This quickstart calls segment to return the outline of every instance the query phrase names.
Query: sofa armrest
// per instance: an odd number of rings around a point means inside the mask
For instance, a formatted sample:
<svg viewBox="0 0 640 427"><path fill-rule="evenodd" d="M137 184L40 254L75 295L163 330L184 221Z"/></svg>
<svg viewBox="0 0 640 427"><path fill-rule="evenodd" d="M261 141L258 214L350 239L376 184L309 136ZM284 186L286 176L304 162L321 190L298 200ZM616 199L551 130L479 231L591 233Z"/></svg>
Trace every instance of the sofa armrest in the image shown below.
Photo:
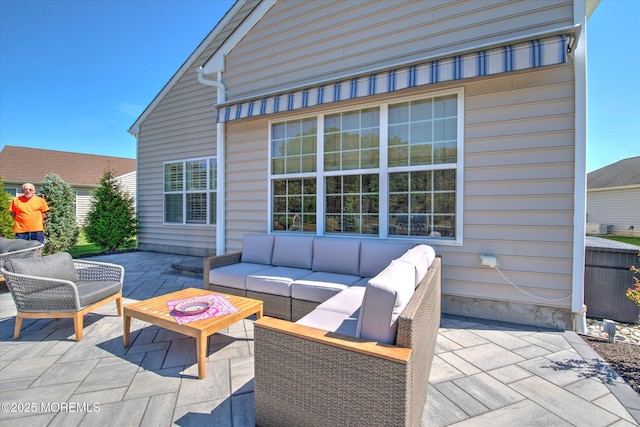
<svg viewBox="0 0 640 427"><path fill-rule="evenodd" d="M74 265L81 281L111 281L118 282L122 285L124 277L124 267L116 264L100 262L74 260Z"/></svg>
<svg viewBox="0 0 640 427"><path fill-rule="evenodd" d="M203 288L207 290L209 283L209 271L212 269L234 264L239 263L241 260L242 252L232 253L209 257L205 257L203 260Z"/></svg>
<svg viewBox="0 0 640 427"><path fill-rule="evenodd" d="M266 316L254 322L254 327L268 329L276 333L286 334L306 340L314 341L322 344L381 358L400 363L407 363L411 354L411 349L399 347L392 345L379 343L354 337L331 332L324 330L304 325L300 325L289 321Z"/></svg>
<svg viewBox="0 0 640 427"><path fill-rule="evenodd" d="M412 424L409 419L411 396L406 395L411 389L413 366L411 349L367 341L277 319L264 317L254 323L254 388L256 425L305 425L309 426L350 425L362 425L365 419L369 425L395 426Z"/></svg>

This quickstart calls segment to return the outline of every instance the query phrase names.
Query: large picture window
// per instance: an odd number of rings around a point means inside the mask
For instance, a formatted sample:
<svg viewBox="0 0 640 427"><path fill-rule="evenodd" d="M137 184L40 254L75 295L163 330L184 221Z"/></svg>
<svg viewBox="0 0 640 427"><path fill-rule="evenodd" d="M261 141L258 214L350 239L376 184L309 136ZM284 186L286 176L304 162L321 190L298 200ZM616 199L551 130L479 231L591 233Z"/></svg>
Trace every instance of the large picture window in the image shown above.
<svg viewBox="0 0 640 427"><path fill-rule="evenodd" d="M330 235L358 235L385 238L426 238L453 241L461 240L462 138L462 90L453 93L370 106L366 108L332 113L302 119L271 123L270 132L271 155L270 160L270 208L272 224L271 231L308 232Z"/></svg>
<svg viewBox="0 0 640 427"><path fill-rule="evenodd" d="M216 218L216 199L217 167L215 158L205 158L171 162L164 163L164 222L178 224L215 224Z"/></svg>

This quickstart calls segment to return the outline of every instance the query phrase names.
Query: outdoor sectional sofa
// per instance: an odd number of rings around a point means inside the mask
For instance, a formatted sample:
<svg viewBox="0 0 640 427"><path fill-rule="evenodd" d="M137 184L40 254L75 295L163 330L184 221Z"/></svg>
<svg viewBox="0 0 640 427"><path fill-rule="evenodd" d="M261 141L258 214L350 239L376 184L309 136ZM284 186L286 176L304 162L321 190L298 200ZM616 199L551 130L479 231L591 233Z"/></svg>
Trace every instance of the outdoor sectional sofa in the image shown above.
<svg viewBox="0 0 640 427"><path fill-rule="evenodd" d="M266 316L254 323L254 386L256 425L274 425L419 425L426 400L427 384L434 353L440 320L441 262L430 246L373 240L337 239L307 236L263 235L245 235L242 253L205 258L205 288L264 300Z"/></svg>

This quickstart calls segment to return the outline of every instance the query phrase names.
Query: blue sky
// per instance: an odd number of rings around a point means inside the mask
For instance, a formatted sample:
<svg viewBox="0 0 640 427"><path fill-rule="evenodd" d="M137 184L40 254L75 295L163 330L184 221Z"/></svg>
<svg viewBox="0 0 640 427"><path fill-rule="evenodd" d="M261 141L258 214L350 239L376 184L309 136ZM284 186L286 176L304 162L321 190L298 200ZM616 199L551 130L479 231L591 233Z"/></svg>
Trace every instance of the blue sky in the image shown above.
<svg viewBox="0 0 640 427"><path fill-rule="evenodd" d="M126 131L167 82L235 2L228 0L0 0L0 147L10 145L134 158L136 154L134 137ZM587 171L591 171L625 158L640 155L640 56L635 53L640 40L640 0L602 0L588 23L589 110L588 135L589 141Z"/></svg>

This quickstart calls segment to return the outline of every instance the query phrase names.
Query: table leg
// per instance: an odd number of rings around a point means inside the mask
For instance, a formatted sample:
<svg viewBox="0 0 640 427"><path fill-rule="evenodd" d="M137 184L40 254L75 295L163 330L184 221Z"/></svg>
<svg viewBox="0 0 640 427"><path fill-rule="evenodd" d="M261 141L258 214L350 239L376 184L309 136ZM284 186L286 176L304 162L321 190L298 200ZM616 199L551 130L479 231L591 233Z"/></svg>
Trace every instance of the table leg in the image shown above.
<svg viewBox="0 0 640 427"><path fill-rule="evenodd" d="M131 317L125 314L123 319L124 323L124 335L123 333L124 341L124 347L129 347L130 335Z"/></svg>
<svg viewBox="0 0 640 427"><path fill-rule="evenodd" d="M198 373L198 379L204 379L205 377L207 349L207 335L203 333L199 332L196 338L197 355Z"/></svg>

